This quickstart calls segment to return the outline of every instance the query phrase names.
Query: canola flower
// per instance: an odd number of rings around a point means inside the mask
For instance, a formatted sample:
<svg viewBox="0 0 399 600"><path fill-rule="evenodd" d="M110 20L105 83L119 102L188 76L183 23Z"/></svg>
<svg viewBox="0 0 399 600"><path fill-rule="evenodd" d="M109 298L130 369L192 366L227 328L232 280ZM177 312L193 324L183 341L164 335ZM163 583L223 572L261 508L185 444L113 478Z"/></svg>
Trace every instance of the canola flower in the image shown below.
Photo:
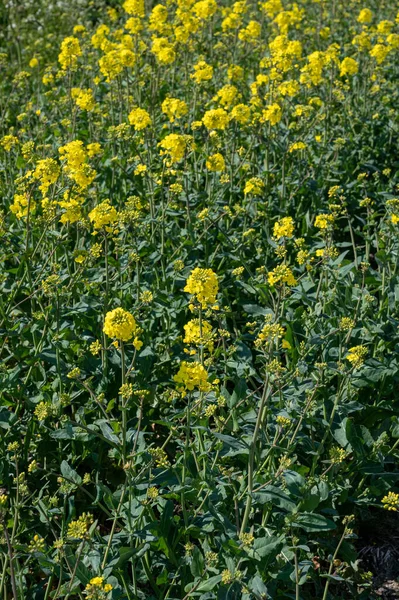
<svg viewBox="0 0 399 600"><path fill-rule="evenodd" d="M368 351L366 347L362 345L358 345L350 348L348 353L346 357L351 364L353 368L359 368L363 364L366 357L368 353Z"/></svg>
<svg viewBox="0 0 399 600"><path fill-rule="evenodd" d="M21 597L42 589L89 598L103 600L131 588L137 596L175 596L196 588L194 567L200 565L201 588L216 596L229 594L232 586L244 594L295 596L295 580L281 575L326 554L331 520L349 536L352 517L343 519L360 483L364 500L394 514L399 508L399 494L376 489L360 443L344 449L334 442L342 405L335 410L336 379L347 406L356 405L356 423L382 473L394 475L396 420L372 410L377 380L382 401L395 408L396 288L399 212L395 158L397 147L396 100L399 15L393 3L323 2L182 0L148 3L143 0L80 2L61 0L33 10L29 3L4 23L4 40L18 39L18 45L0 54L2 101L0 243L0 289L7 300L1 308L1 423L8 441L0 449L4 470L0 493L3 542L14 511L24 505L12 529L12 544L30 553L29 566L19 578L18 557L3 572L3 588L12 590L12 565ZM297 548L281 560L253 561L264 541L260 498L271 481L295 505L293 537L278 506L268 503L267 524L283 546ZM324 598L361 593L370 576L360 566L355 581L320 579L316 562L300 585L303 600L311 598L316 585ZM119 569L127 536L134 547L142 545L142 527L171 521L177 543L168 549L157 542L128 569ZM314 518L331 511L308 551L302 506L288 481L294 472L298 486L323 490L323 505L313 507ZM56 520L67 505L63 527L48 531L36 509ZM235 523L225 545L221 524ZM79 558L74 582L71 548ZM93 515L81 514L90 498ZM55 563L39 568L48 553ZM332 565L339 575L344 568L338 559ZM249 557L242 572L238 554ZM182 561L193 567L175 571Z"/></svg>
<svg viewBox="0 0 399 600"><path fill-rule="evenodd" d="M124 309L118 307L108 312L105 317L103 331L109 337L117 339L126 342L131 340L136 334L138 327L135 319L133 315Z"/></svg>
<svg viewBox="0 0 399 600"><path fill-rule="evenodd" d="M383 497L381 501L384 506L384 509L391 511L397 512L399 509L399 494L394 492L390 491L387 495Z"/></svg>
<svg viewBox="0 0 399 600"><path fill-rule="evenodd" d="M203 309L215 304L219 286L217 275L210 269L204 269L196 267L191 273L186 282L186 285L183 291L192 294Z"/></svg>
<svg viewBox="0 0 399 600"><path fill-rule="evenodd" d="M182 393L182 394L197 389L202 392L209 392L212 386L208 380L208 373L202 364L198 362L191 362L183 361L180 365L179 370L173 377L174 381L178 384L178 391Z"/></svg>
<svg viewBox="0 0 399 600"><path fill-rule="evenodd" d="M294 220L290 217L284 217L274 224L273 231L273 238L277 241L284 237L291 238L294 234Z"/></svg>

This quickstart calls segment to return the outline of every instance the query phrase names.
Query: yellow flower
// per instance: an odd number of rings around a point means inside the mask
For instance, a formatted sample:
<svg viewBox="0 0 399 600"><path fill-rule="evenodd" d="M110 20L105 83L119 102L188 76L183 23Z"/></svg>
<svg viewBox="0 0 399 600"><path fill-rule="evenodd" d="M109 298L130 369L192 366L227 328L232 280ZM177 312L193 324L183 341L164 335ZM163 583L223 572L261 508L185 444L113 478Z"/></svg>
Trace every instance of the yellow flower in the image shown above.
<svg viewBox="0 0 399 600"><path fill-rule="evenodd" d="M105 227L106 231L111 231L113 227L109 227L118 219L118 214L115 208L111 205L109 200L105 200L94 208L88 215L89 220L92 222L95 229L98 230Z"/></svg>
<svg viewBox="0 0 399 600"><path fill-rule="evenodd" d="M357 18L357 21L362 24L370 24L373 18L373 14L371 10L367 8L363 8L360 12Z"/></svg>
<svg viewBox="0 0 399 600"><path fill-rule="evenodd" d="M296 142L292 144L291 144L288 151L291 153L298 150L302 150L306 149L307 145L303 142Z"/></svg>
<svg viewBox="0 0 399 600"><path fill-rule="evenodd" d="M12 135L6 135L1 139L0 143L3 148L8 152L16 145L20 142L19 141L17 137Z"/></svg>
<svg viewBox="0 0 399 600"><path fill-rule="evenodd" d="M254 196L261 196L264 190L264 182L259 178L254 177L245 182L244 193L246 195L250 194Z"/></svg>
<svg viewBox="0 0 399 600"><path fill-rule="evenodd" d="M349 349L349 351L346 357L349 362L351 363L354 368L359 368L363 363L368 353L367 349L364 345L359 345Z"/></svg>
<svg viewBox="0 0 399 600"><path fill-rule="evenodd" d="M69 538L82 539L86 537L90 527L93 522L93 516L89 513L83 513L78 519L70 522L68 528L67 534Z"/></svg>
<svg viewBox="0 0 399 600"><path fill-rule="evenodd" d="M188 110L187 105L185 101L174 98L166 98L162 104L162 112L167 115L171 123L178 119L187 114Z"/></svg>
<svg viewBox="0 0 399 600"><path fill-rule="evenodd" d="M207 346L210 351L213 347L213 341L214 333L213 335L212 325L208 321L204 320L200 323L200 319L192 319L186 324L184 326L185 335L183 340L185 344L191 344L195 346L204 345L202 346Z"/></svg>
<svg viewBox="0 0 399 600"><path fill-rule="evenodd" d="M251 20L246 27L239 31L238 37L241 41L249 43L254 43L260 37L261 31L261 24L255 20Z"/></svg>
<svg viewBox="0 0 399 600"><path fill-rule="evenodd" d="M204 269L196 267L191 273L186 283L184 291L189 293L196 297L197 301L201 304L202 308L206 308L215 303L219 286L216 274L210 269Z"/></svg>
<svg viewBox="0 0 399 600"><path fill-rule="evenodd" d="M213 76L213 67L204 61L199 61L194 67L194 73L190 77L198 84L207 81L211 80Z"/></svg>
<svg viewBox="0 0 399 600"><path fill-rule="evenodd" d="M389 492L386 496L383 497L381 501L384 506L384 509L397 512L399 509L399 494L393 492Z"/></svg>
<svg viewBox="0 0 399 600"><path fill-rule="evenodd" d="M136 131L140 131L146 128L151 125L152 121L150 116L146 110L139 108L134 108L127 117L129 121Z"/></svg>
<svg viewBox="0 0 399 600"><path fill-rule="evenodd" d="M126 1L122 4L123 8L129 15L133 15L139 17L144 17L145 15L144 0L124 0Z"/></svg>
<svg viewBox="0 0 399 600"><path fill-rule="evenodd" d="M283 237L289 238L293 236L294 232L294 220L290 217L284 217L274 224L273 233L273 239L277 241Z"/></svg>
<svg viewBox="0 0 399 600"><path fill-rule="evenodd" d="M247 105L241 103L241 104L236 105L231 111L230 115L232 119L236 121L242 125L245 125L249 120L251 115L251 111L250 107L246 106Z"/></svg>
<svg viewBox="0 0 399 600"><path fill-rule="evenodd" d="M132 314L119 307L106 313L103 330L105 334L112 338L127 342L134 337L138 329L136 321Z"/></svg>
<svg viewBox="0 0 399 600"><path fill-rule="evenodd" d="M161 155L166 154L170 157L170 163L174 163L180 161L184 156L186 151L187 145L187 137L183 135L173 133L166 136L158 145L162 148Z"/></svg>
<svg viewBox="0 0 399 600"><path fill-rule="evenodd" d="M10 209L16 216L19 219L27 217L29 211L31 213L35 211L36 204L33 199L29 199L28 194L15 194L13 199L13 203L10 205Z"/></svg>
<svg viewBox="0 0 399 600"><path fill-rule="evenodd" d="M93 181L98 173L87 163L88 154L81 140L74 140L59 148L60 159L65 162L63 169L67 176L77 183L80 188L83 189L87 188Z"/></svg>
<svg viewBox="0 0 399 600"><path fill-rule="evenodd" d="M331 214L321 214L316 216L314 224L315 226L316 227L322 230L329 229L327 228L331 227L334 221L334 216Z"/></svg>
<svg viewBox="0 0 399 600"><path fill-rule="evenodd" d="M208 373L201 363L195 362L190 363L185 361L181 361L178 373L173 378L176 383L180 384L179 391L183 393L187 390L191 391L198 387L198 391L206 392L211 389L211 385L208 381Z"/></svg>
<svg viewBox="0 0 399 600"><path fill-rule="evenodd" d="M279 123L282 117L282 110L279 104L275 103L271 105L264 109L262 113L261 122L269 122L273 126Z"/></svg>
<svg viewBox="0 0 399 600"><path fill-rule="evenodd" d="M268 281L269 285L274 286L277 284L286 284L289 286L295 286L297 282L291 270L288 266L284 265L278 265L277 267L268 273Z"/></svg>
<svg viewBox="0 0 399 600"><path fill-rule="evenodd" d="M206 161L206 168L211 171L217 172L221 172L225 170L225 162L223 157L220 153L216 153L216 154L209 156Z"/></svg>
<svg viewBox="0 0 399 600"><path fill-rule="evenodd" d="M216 0L200 0L195 3L192 9L195 14L198 18L204 19L208 19L216 13L218 6Z"/></svg>
<svg viewBox="0 0 399 600"><path fill-rule="evenodd" d="M222 108L212 109L206 112L202 120L203 123L208 130L218 129L223 130L226 128L229 122L229 116L227 112Z"/></svg>
<svg viewBox="0 0 399 600"><path fill-rule="evenodd" d="M61 44L61 51L58 57L58 59L63 69L75 69L77 65L77 61L78 57L82 55L82 51L80 47L79 40L76 38L71 36L64 39Z"/></svg>
<svg viewBox="0 0 399 600"><path fill-rule="evenodd" d="M89 88L89 89L72 88L71 93L72 98L74 99L76 104L81 110L92 111L95 107L95 100L93 94L93 90Z"/></svg>
<svg viewBox="0 0 399 600"><path fill-rule="evenodd" d="M102 151L101 144L99 143L89 143L86 148L88 156L91 157L95 156L101 153Z"/></svg>
<svg viewBox="0 0 399 600"><path fill-rule="evenodd" d="M355 75L358 71L359 68L358 63L355 59L349 57L345 57L340 66L340 75L341 77L347 75Z"/></svg>

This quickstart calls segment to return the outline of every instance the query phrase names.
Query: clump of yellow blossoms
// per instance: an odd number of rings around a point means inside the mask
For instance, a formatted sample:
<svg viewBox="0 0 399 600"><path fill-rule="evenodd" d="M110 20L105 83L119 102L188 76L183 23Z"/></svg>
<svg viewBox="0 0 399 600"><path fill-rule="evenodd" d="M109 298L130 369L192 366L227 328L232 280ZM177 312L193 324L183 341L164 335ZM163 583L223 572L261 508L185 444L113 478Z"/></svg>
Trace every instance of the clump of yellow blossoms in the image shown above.
<svg viewBox="0 0 399 600"><path fill-rule="evenodd" d="M112 231L112 227L109 227L117 220L118 214L115 208L110 204L109 200L105 200L94 208L88 215L89 220L93 223L95 230L99 230L104 227L107 232Z"/></svg>
<svg viewBox="0 0 399 600"><path fill-rule="evenodd" d="M206 308L215 303L219 287L217 276L211 269L204 269L197 267L191 273L186 283L184 291L192 294L201 305L202 308Z"/></svg>
<svg viewBox="0 0 399 600"><path fill-rule="evenodd" d="M213 337L212 325L204 319L201 323L199 319L191 319L188 323L184 325L185 336L183 340L185 344L191 344L197 346L201 345L206 346L210 351L213 347Z"/></svg>
<svg viewBox="0 0 399 600"><path fill-rule="evenodd" d="M72 98L74 99L76 104L81 110L92 111L95 107L95 100L93 94L93 90L91 89L72 88L71 93Z"/></svg>
<svg viewBox="0 0 399 600"><path fill-rule="evenodd" d="M105 334L112 338L114 338L126 342L134 337L138 329L136 321L132 314L119 307L106 313L103 330Z"/></svg>
<svg viewBox="0 0 399 600"><path fill-rule="evenodd" d="M126 0L123 4L123 9L130 15L136 16L137 17L141 17L141 18L145 16L145 11L144 0Z"/></svg>
<svg viewBox="0 0 399 600"><path fill-rule="evenodd" d="M224 130L227 126L229 122L229 116L227 112L222 108L212 109L207 111L204 115L202 121L205 126L208 130L212 130L217 129Z"/></svg>
<svg viewBox="0 0 399 600"><path fill-rule="evenodd" d="M93 181L97 174L95 170L87 163L88 156L82 141L78 140L74 140L59 148L59 152L61 160L65 161L64 172L82 189L87 188Z"/></svg>
<svg viewBox="0 0 399 600"><path fill-rule="evenodd" d="M272 127L277 124L281 121L282 115L282 110L279 104L275 103L271 105L264 109L262 113L261 122L269 122Z"/></svg>
<svg viewBox="0 0 399 600"><path fill-rule="evenodd" d="M284 217L274 224L273 233L273 239L277 241L284 237L291 238L294 233L294 220L290 217Z"/></svg>
<svg viewBox="0 0 399 600"><path fill-rule="evenodd" d="M224 158L221 153L216 153L216 154L209 156L206 161L206 168L211 171L216 172L221 172L225 170L225 163Z"/></svg>
<svg viewBox="0 0 399 600"><path fill-rule="evenodd" d="M173 133L168 135L158 144L162 149L160 154L162 155L166 154L169 158L169 165L179 161L183 159L187 148L187 137L183 135Z"/></svg>
<svg viewBox="0 0 399 600"><path fill-rule="evenodd" d="M316 216L314 224L315 226L316 227L322 230L329 229L327 228L331 227L334 222L334 216L330 214L321 214Z"/></svg>
<svg viewBox="0 0 399 600"><path fill-rule="evenodd" d="M28 216L28 212L32 212L35 210L36 204L33 200L29 198L28 194L15 194L13 199L13 203L10 205L10 209L16 216L19 220L20 219Z"/></svg>
<svg viewBox="0 0 399 600"><path fill-rule="evenodd" d="M111 584L104 584L104 578L100 576L92 578L85 588L85 593L86 597L90 600L99 600L104 597L104 594L108 594L113 588Z"/></svg>
<svg viewBox="0 0 399 600"><path fill-rule="evenodd" d="M136 131L140 131L146 128L151 125L152 121L150 116L146 110L141 108L134 108L127 117L129 121Z"/></svg>
<svg viewBox="0 0 399 600"><path fill-rule="evenodd" d="M36 167L32 175L34 179L39 180L40 184L39 188L44 195L46 194L50 186L51 185L56 182L60 174L60 168L57 162L51 158L46 159L42 159L37 162Z"/></svg>
<svg viewBox="0 0 399 600"><path fill-rule="evenodd" d="M93 522L93 518L91 514L87 513L83 513L78 519L69 523L68 527L67 534L69 538L82 539L87 537L88 531Z"/></svg>
<svg viewBox="0 0 399 600"><path fill-rule="evenodd" d="M293 274L291 269L287 265L282 264L277 266L277 267L268 273L268 281L269 285L274 286L277 284L286 284L289 286L295 286L297 282L295 277Z"/></svg>
<svg viewBox="0 0 399 600"><path fill-rule="evenodd" d="M255 342L255 347L259 348L263 346L268 343L272 342L279 339L284 335L285 331L283 327L277 323L271 323L272 317L271 315L267 315L265 324L262 329L259 333Z"/></svg>
<svg viewBox="0 0 399 600"><path fill-rule="evenodd" d="M17 137L12 135L6 135L1 139L0 144L7 152L10 152L13 147L17 145L19 141Z"/></svg>
<svg viewBox="0 0 399 600"><path fill-rule="evenodd" d="M353 75L357 73L359 68L358 64L356 60L349 57L345 57L341 63L340 68L340 76Z"/></svg>
<svg viewBox="0 0 399 600"><path fill-rule="evenodd" d="M194 67L194 74L191 75L191 78L198 84L207 81L211 80L213 76L213 67L204 61L199 61Z"/></svg>
<svg viewBox="0 0 399 600"><path fill-rule="evenodd" d="M389 492L385 497L383 497L381 501L384 506L384 509L397 512L399 509L399 494L393 492Z"/></svg>
<svg viewBox="0 0 399 600"><path fill-rule="evenodd" d="M351 347L346 357L349 362L351 363L354 368L359 368L363 363L368 353L367 348L362 345Z"/></svg>
<svg viewBox="0 0 399 600"><path fill-rule="evenodd" d="M176 98L172 98L168 97L163 101L162 106L162 112L167 115L171 123L180 118L184 116L188 113L188 108L186 102L182 100Z"/></svg>
<svg viewBox="0 0 399 600"><path fill-rule="evenodd" d="M262 180L259 178L255 177L250 179L246 182L244 189L244 194L247 195L259 196L263 193L264 189L264 184Z"/></svg>
<svg viewBox="0 0 399 600"><path fill-rule="evenodd" d="M61 44L61 51L58 57L59 62L63 69L75 69L77 65L77 61L78 57L82 55L82 52L79 41L76 37L71 36L64 39Z"/></svg>
<svg viewBox="0 0 399 600"><path fill-rule="evenodd" d="M187 390L192 392L196 387L199 391L206 392L210 391L211 385L208 381L208 373L201 363L197 362L189 362L183 361L180 365L178 373L173 378L176 383L180 384L178 390L179 392L183 393Z"/></svg>

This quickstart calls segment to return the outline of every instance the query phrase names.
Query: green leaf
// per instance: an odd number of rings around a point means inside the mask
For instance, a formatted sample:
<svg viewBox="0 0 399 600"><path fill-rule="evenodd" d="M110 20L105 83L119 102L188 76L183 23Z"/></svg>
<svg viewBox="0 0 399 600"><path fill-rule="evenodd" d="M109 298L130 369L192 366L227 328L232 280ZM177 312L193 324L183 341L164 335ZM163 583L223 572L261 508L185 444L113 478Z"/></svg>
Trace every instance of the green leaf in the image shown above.
<svg viewBox="0 0 399 600"><path fill-rule="evenodd" d="M301 513L296 516L294 524L304 530L308 532L312 532L325 531L336 529L336 526L334 522L320 514L306 513Z"/></svg>
<svg viewBox="0 0 399 600"><path fill-rule="evenodd" d="M67 480L71 481L77 485L81 485L82 481L82 479L74 469L64 460L61 464L60 469L61 469L61 473Z"/></svg>
<svg viewBox="0 0 399 600"><path fill-rule="evenodd" d="M253 494L254 501L258 504L264 504L270 502L276 506L291 513L295 511L297 506L295 502L293 501L279 488L269 485L262 490Z"/></svg>

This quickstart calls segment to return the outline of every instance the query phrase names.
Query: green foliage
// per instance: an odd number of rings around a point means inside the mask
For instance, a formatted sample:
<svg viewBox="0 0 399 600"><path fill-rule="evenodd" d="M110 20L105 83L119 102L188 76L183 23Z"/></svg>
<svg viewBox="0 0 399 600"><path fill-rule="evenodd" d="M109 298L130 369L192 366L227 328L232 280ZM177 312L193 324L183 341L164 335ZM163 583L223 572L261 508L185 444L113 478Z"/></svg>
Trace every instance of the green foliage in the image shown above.
<svg viewBox="0 0 399 600"><path fill-rule="evenodd" d="M399 328L398 225L398 77L399 19L393 2L269 2L183 1L141 5L141 0L49 3L45 0L1 5L0 264L0 595L7 599L214 600L372 598L375 572L360 556L362 524L372 516L390 523L399 508L399 421L397 404Z"/></svg>

